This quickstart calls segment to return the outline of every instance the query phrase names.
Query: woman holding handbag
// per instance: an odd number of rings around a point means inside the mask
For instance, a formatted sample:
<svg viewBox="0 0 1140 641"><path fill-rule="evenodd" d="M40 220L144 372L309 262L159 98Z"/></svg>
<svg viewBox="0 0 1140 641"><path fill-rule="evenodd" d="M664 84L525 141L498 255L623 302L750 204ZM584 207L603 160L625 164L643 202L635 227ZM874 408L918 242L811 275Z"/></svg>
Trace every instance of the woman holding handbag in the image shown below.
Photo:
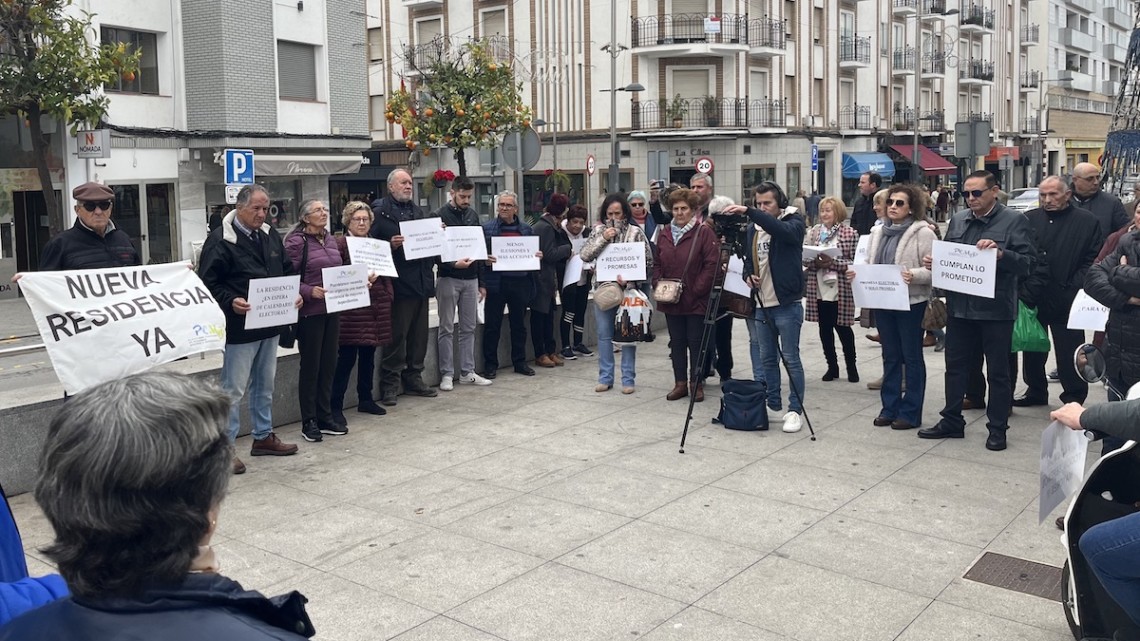
<svg viewBox="0 0 1140 641"><path fill-rule="evenodd" d="M706 225L697 222L695 216L701 205L700 197L694 192L683 188L672 192L670 199L672 222L660 230L657 242L658 255L653 268L654 295L659 310L665 314L670 338L670 356L673 367L675 386L666 396L666 400L673 401L688 396L691 387L695 402L704 401L702 366L698 361L706 311L719 263L719 247L715 232Z"/></svg>
<svg viewBox="0 0 1140 641"><path fill-rule="evenodd" d="M855 319L855 306L850 284L844 275L854 258L859 235L854 228L841 224L847 217L846 207L838 198L828 197L820 201L819 210L820 223L808 230L804 245L839 249L839 255L834 257L821 253L810 260L805 260L806 304L805 321L818 323L819 334L827 365L822 381L832 381L840 376L835 340L836 333L842 345L849 382L859 382L859 377L856 365L856 351L852 327Z"/></svg>
<svg viewBox="0 0 1140 641"><path fill-rule="evenodd" d="M625 197L620 194L610 194L604 200L598 213L602 223L595 226L579 255L584 262L594 262L610 243L624 243L639 242L644 245L646 257L646 274L652 273L653 265L652 249L642 229L631 222L631 210ZM598 332L599 380L594 391L601 393L613 388L615 363L613 345L615 323L623 292L628 288L637 289L639 282L625 280L619 276L616 281L600 281L595 270L595 318ZM636 362L636 348L634 344L622 344L621 357L622 394L631 394L635 392Z"/></svg>

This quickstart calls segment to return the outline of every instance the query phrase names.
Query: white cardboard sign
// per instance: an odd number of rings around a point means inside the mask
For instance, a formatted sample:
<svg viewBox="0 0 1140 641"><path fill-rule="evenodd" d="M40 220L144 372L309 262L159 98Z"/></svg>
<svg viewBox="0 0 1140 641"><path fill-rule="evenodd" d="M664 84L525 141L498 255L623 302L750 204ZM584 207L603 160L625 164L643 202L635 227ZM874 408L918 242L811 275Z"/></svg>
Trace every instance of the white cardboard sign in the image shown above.
<svg viewBox="0 0 1140 641"><path fill-rule="evenodd" d="M906 311L910 309L909 296L909 288L903 279L901 266L893 264L881 265L852 265L855 276L851 284L855 305L861 308Z"/></svg>
<svg viewBox="0 0 1140 641"><path fill-rule="evenodd" d="M486 260L487 256L485 237L482 227L474 226L452 226L445 229L445 242L441 256L441 260L445 262L453 262L464 259L477 260Z"/></svg>
<svg viewBox="0 0 1140 641"><path fill-rule="evenodd" d="M327 313L333 313L370 306L371 302L368 284L368 267L364 265L346 265L342 266L322 268L322 275L325 291L325 302Z"/></svg>
<svg viewBox="0 0 1140 641"><path fill-rule="evenodd" d="M404 239L403 246L405 258L411 260L440 256L443 250L445 239L443 224L439 217L400 222L400 232Z"/></svg>
<svg viewBox="0 0 1140 641"><path fill-rule="evenodd" d="M972 245L935 240L932 245L932 287L980 297L993 299L996 285L996 273L997 249L980 250Z"/></svg>
<svg viewBox="0 0 1140 641"><path fill-rule="evenodd" d="M495 257L496 261L492 266L493 271L536 271L540 269L540 260L537 256L539 249L539 238L535 236L514 236L510 237L491 237L491 255Z"/></svg>
<svg viewBox="0 0 1140 641"><path fill-rule="evenodd" d="M386 241L367 237L346 236L346 241L352 263L366 265L372 273L393 278L399 277L393 260L390 243Z"/></svg>
<svg viewBox="0 0 1140 641"><path fill-rule="evenodd" d="M630 242L626 243L612 243L606 246L598 256L595 262L596 275L599 282L616 281L619 276L625 281L640 281L646 279L646 251L644 242Z"/></svg>
<svg viewBox="0 0 1140 641"><path fill-rule="evenodd" d="M1101 304L1090 296L1082 289L1078 293L1073 302L1067 324L1067 329L1082 330L1104 331L1109 315L1109 311L1107 307Z"/></svg>
<svg viewBox="0 0 1140 641"><path fill-rule="evenodd" d="M300 291L300 275L294 275L250 280L247 301L252 308L246 314L245 329L254 329L289 325L297 322L298 310L295 303Z"/></svg>
<svg viewBox="0 0 1140 641"><path fill-rule="evenodd" d="M1061 504L1080 487L1083 478L1088 445L1088 439L1079 431L1069 429L1058 421L1054 421L1042 432L1040 468L1039 523L1043 522L1054 509Z"/></svg>

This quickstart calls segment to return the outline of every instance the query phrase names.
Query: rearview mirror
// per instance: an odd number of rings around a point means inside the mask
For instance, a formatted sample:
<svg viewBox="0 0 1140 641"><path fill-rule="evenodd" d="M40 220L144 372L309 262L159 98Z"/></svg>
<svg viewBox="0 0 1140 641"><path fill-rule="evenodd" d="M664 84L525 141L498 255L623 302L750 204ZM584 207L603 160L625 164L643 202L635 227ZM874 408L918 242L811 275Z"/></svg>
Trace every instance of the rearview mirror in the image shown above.
<svg viewBox="0 0 1140 641"><path fill-rule="evenodd" d="M1106 362L1103 352L1096 346L1087 342L1076 349L1074 355L1074 368L1080 377L1089 383L1096 383L1106 380Z"/></svg>

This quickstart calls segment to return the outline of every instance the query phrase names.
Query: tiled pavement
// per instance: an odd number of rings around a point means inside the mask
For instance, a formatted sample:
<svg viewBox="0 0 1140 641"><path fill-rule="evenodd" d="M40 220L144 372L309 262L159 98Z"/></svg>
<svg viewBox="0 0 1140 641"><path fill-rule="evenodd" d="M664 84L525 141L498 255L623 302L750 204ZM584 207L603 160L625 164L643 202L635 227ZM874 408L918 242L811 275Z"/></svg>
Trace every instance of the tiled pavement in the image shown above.
<svg viewBox="0 0 1140 641"><path fill-rule="evenodd" d="M1016 410L1007 452L986 451L983 412L969 412L966 439L937 442L870 425L879 408L877 393L847 381L820 382L824 367L813 324L803 333L808 408L819 440L800 434L733 432L708 423L717 407L717 386L697 409L685 455L677 453L685 405L663 400L673 381L664 340L638 347L638 392L595 394L596 358L580 359L528 379L504 369L491 388L459 387L434 399L402 398L386 418L349 413L351 434L305 445L295 425L281 431L286 440L302 443L299 455L285 459L248 458L249 473L234 478L215 542L226 575L269 594L295 589L304 593L320 640L479 641L584 641L644 638L650 641L1008 640L1061 641L1071 639L1059 603L962 579L962 575L985 550L1060 566L1064 555L1053 523L1036 524L1037 460L1047 409ZM51 533L29 494L12 500L34 574L51 570L37 550ZM924 420L932 424L942 404L942 355L927 349L929 381ZM864 381L878 377L879 349L859 336L859 360ZM736 322L737 376L749 373L746 330Z"/></svg>

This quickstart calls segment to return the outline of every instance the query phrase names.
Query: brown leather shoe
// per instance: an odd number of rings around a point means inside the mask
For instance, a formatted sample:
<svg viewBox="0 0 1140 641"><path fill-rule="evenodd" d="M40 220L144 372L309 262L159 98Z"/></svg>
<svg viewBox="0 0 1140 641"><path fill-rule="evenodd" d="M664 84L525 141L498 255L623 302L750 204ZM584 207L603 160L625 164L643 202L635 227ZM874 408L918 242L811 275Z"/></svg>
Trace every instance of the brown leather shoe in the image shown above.
<svg viewBox="0 0 1140 641"><path fill-rule="evenodd" d="M932 334L927 333L924 337L923 342L923 347L931 347L936 345L937 341L936 337Z"/></svg>
<svg viewBox="0 0 1140 641"><path fill-rule="evenodd" d="M240 459L235 456L232 461L232 474L237 475L244 474L246 471L246 467L244 463Z"/></svg>
<svg viewBox="0 0 1140 641"><path fill-rule="evenodd" d="M557 366L564 366L564 361L561 356L555 353L551 353L546 356Z"/></svg>
<svg viewBox="0 0 1140 641"><path fill-rule="evenodd" d="M686 397L688 394L688 388L685 381L676 381L674 387L666 396L666 401L674 401Z"/></svg>
<svg viewBox="0 0 1140 641"><path fill-rule="evenodd" d="M281 441L274 432L265 438L258 440L254 440L250 452L251 456L286 456L295 454L299 450L296 444L287 444Z"/></svg>
<svg viewBox="0 0 1140 641"><path fill-rule="evenodd" d="M865 336L867 339L877 343L881 342L880 341L880 335L876 333L877 334L868 334Z"/></svg>
<svg viewBox="0 0 1140 641"><path fill-rule="evenodd" d="M548 368L552 368L556 366L555 362L550 359L549 356L544 354L539 356L535 361L535 365L539 367Z"/></svg>
<svg viewBox="0 0 1140 641"><path fill-rule="evenodd" d="M694 402L702 402L705 400L704 389L704 383L697 383L695 387L694 396Z"/></svg>
<svg viewBox="0 0 1140 641"><path fill-rule="evenodd" d="M962 410L979 410L987 408L985 402L975 402L968 398L963 398Z"/></svg>

